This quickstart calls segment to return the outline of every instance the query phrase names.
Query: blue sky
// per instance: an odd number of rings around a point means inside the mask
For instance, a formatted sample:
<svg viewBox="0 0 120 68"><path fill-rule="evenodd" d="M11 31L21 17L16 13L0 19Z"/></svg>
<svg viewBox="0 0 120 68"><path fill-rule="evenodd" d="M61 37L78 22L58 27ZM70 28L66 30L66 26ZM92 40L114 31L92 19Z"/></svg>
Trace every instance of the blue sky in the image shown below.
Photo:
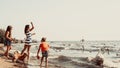
<svg viewBox="0 0 120 68"><path fill-rule="evenodd" d="M81 40L81 38L83 38L87 40L120 40L120 30L119 32L120 26L120 1L118 0L0 0L0 27L4 29L6 29L7 25L12 25L13 27L13 37L20 39L24 39L25 38L24 31L24 27L26 24L30 24L31 20L34 24L35 26L35 29L31 32L35 32L37 34L32 38L35 39L40 40L42 36L47 37L48 40L57 40L55 41L62 40L60 41L68 40L68 41L72 40L76 41L77 40Z"/></svg>

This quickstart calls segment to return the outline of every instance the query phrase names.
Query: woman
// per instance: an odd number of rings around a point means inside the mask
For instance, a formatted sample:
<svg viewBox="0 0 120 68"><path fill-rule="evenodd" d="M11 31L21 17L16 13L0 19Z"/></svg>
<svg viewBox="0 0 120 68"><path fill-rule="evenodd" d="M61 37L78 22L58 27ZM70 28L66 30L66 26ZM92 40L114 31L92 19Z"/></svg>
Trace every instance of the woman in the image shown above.
<svg viewBox="0 0 120 68"><path fill-rule="evenodd" d="M30 26L28 25L25 26L24 32L26 36L24 48L21 53L22 55L27 48L27 52L28 56L27 59L29 60L30 51L29 53L31 45L30 43L32 42L31 36L35 34L36 33L31 34L33 33L29 33L34 29L33 23L31 22L32 27L30 29Z"/></svg>
<svg viewBox="0 0 120 68"><path fill-rule="evenodd" d="M5 41L4 45L7 46L6 50L4 54L8 59L9 57L9 52L11 49L11 44L13 40L12 37L12 31L11 33L12 29L12 26L7 26L7 28L5 34Z"/></svg>

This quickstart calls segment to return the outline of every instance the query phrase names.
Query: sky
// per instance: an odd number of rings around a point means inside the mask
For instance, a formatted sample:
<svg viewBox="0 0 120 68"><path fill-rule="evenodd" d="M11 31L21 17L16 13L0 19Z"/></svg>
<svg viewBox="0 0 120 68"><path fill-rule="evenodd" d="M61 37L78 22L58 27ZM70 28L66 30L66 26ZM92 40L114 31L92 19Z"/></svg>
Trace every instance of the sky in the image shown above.
<svg viewBox="0 0 120 68"><path fill-rule="evenodd" d="M31 32L33 33L37 33L31 38L39 40L43 37L47 37L47 40L56 41L78 41L82 39L83 38L86 40L120 40L120 30L119 32L120 26L120 0L0 0L0 28L5 29L8 25L12 25L13 27L12 33L14 38L21 39L25 39L24 28L26 24L30 24L32 21L35 27L35 29Z"/></svg>

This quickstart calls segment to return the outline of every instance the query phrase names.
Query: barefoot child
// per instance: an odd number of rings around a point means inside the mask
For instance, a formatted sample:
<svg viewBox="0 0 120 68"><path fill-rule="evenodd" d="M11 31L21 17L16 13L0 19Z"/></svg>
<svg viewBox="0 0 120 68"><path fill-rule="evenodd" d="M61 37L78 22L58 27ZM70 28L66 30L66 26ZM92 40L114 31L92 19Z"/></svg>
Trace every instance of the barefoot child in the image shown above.
<svg viewBox="0 0 120 68"><path fill-rule="evenodd" d="M12 35L12 26L7 26L7 28L5 34L5 40L4 45L7 46L6 50L4 54L8 59L9 57L9 52L11 49L11 44L13 40Z"/></svg>
<svg viewBox="0 0 120 68"><path fill-rule="evenodd" d="M25 59L27 56L27 54L25 52L23 55L18 52L19 51L15 51L13 57L12 61L15 62L20 60L21 61L24 63L25 63Z"/></svg>
<svg viewBox="0 0 120 68"><path fill-rule="evenodd" d="M37 55L38 60L40 57L39 56L40 48L42 52L42 56L40 66L42 66L43 59L45 58L45 65L47 68L48 62L48 52L49 46L46 42L46 38L43 37L41 40L41 43L38 50Z"/></svg>

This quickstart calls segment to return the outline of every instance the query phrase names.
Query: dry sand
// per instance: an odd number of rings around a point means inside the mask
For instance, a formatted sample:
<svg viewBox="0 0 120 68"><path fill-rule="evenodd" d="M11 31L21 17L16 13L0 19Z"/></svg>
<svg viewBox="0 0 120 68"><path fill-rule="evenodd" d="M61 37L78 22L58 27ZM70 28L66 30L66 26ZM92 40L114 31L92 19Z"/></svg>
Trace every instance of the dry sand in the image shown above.
<svg viewBox="0 0 120 68"><path fill-rule="evenodd" d="M4 55L3 57L4 51L3 49L4 45L2 44L0 44L0 68L26 68L24 64L17 63L13 63L11 59L7 59Z"/></svg>

